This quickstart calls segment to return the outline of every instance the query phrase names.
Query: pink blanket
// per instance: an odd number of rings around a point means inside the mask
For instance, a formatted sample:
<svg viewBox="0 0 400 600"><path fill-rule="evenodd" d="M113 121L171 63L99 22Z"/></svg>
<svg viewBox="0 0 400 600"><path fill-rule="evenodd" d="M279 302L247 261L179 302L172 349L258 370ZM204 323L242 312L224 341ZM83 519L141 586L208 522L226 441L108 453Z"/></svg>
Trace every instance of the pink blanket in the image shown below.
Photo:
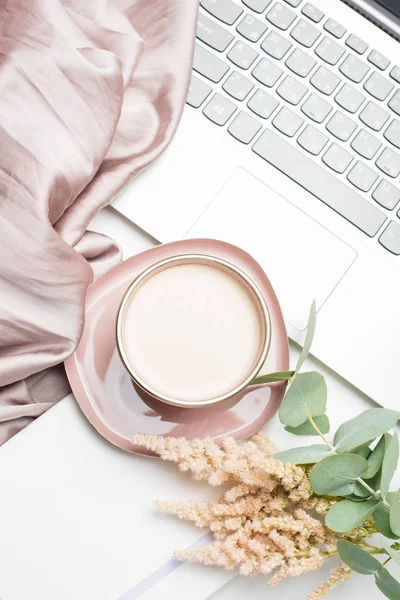
<svg viewBox="0 0 400 600"><path fill-rule="evenodd" d="M119 247L106 237L85 230L96 212L105 205L142 169L157 157L169 142L177 126L185 99L190 72L198 0L0 0L0 443L5 441L67 393L68 387L61 363L77 347L83 326L85 293L90 281L121 260Z"/></svg>

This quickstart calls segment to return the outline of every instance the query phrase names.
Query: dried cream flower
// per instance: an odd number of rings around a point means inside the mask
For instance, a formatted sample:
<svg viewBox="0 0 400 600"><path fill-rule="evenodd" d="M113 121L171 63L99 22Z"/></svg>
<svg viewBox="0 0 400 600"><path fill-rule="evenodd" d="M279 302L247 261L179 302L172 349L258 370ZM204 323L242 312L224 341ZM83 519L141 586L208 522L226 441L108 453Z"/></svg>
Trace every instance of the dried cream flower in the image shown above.
<svg viewBox="0 0 400 600"><path fill-rule="evenodd" d="M329 579L323 584L313 592L307 596L306 600L316 600L324 596L332 589L341 582L346 580L350 578L351 574L351 569L345 563L341 563L338 567L331 571Z"/></svg>
<svg viewBox="0 0 400 600"><path fill-rule="evenodd" d="M320 568L327 556L337 553L337 539L347 539L356 543L373 534L377 530L372 519L347 534L335 534L324 525L321 519L335 502L314 495L309 480L310 469L283 463L273 457L276 450L272 443L260 433L251 440L241 445L230 438L224 439L220 446L210 439L187 440L183 438L170 438L138 434L133 441L156 453L163 459L177 463L182 471L190 471L195 479L208 481L213 486L227 484L231 486L221 498L205 501L173 502L157 501L156 507L192 523L199 528L207 527L213 533L214 541L208 546L177 551L174 556L179 560L185 560L237 570L244 575L271 574L268 585L276 585L282 578L298 576ZM323 596L333 587L350 576L350 569L343 564L332 572L328 581L308 596L307 600L315 600Z"/></svg>

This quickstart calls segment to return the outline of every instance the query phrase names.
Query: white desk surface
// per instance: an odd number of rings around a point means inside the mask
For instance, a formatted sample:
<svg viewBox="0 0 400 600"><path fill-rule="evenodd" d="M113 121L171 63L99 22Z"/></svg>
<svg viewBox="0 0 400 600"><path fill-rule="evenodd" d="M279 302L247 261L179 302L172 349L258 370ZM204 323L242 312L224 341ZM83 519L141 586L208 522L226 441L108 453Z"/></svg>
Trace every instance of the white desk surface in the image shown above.
<svg viewBox="0 0 400 600"><path fill-rule="evenodd" d="M134 586L135 581L142 580L168 562L172 549L185 547L202 535L186 523L155 512L151 505L157 497L175 499L211 496L208 488L192 481L173 466L118 451L98 436L81 414L72 395L0 448L0 600L116 600ZM203 600L211 596L213 600L276 599L282 597L301 600L324 580L336 562L332 562L322 571L282 582L275 588L265 587L265 578L232 577L230 573L195 565L185 565L175 570L149 591L138 589L128 599L155 600L163 596L169 600ZM328 411L333 429L343 421L374 405L371 401L311 357L305 366L307 370L317 369L325 375L328 385ZM109 207L94 219L92 228L110 235L122 244L125 258L153 246L156 242ZM384 598L375 587L371 577L354 574L350 580L327 596L333 600L367 598L371 600ZM275 418L265 430L281 450L310 441L286 434ZM298 354L298 348L291 344L291 357L293 364ZM390 566L393 575L400 577L400 566ZM140 543L136 540L139 530L142 534Z"/></svg>

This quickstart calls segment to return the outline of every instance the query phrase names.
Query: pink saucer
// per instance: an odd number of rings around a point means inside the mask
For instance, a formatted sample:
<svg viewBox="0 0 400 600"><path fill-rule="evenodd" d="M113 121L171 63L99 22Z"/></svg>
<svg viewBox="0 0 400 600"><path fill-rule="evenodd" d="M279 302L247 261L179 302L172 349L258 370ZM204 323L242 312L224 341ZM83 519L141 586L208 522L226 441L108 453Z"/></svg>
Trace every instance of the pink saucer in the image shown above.
<svg viewBox="0 0 400 600"><path fill-rule="evenodd" d="M270 312L272 327L272 337L270 350L262 372L271 372L287 370L289 365L288 341L283 318L277 298L267 277L256 261L248 254L235 246L219 241L202 239L175 242L155 247L125 261L97 280L89 287L86 299L86 322L80 343L75 353L65 361L66 370L74 394L83 412L89 421L102 436L113 444L127 451L145 455L153 455L148 451L132 443L131 438L136 433L191 437L211 437L217 441L226 436L232 436L237 440L242 440L256 433L271 419L278 409L284 393L285 384L279 383L258 387L253 386L232 399L213 406L198 408L181 408L161 403L141 391L136 390L129 375L122 364L116 346L116 318L118 309L126 289L136 276L153 263L169 257L184 254L208 254L231 262L239 267L253 279L263 294Z"/></svg>

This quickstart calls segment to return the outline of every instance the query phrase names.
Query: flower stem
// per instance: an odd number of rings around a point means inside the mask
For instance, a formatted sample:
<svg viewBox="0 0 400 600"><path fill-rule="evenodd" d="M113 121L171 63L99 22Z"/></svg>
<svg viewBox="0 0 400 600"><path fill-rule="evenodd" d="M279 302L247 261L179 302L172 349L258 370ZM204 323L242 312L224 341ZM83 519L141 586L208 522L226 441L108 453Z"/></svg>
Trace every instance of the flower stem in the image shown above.
<svg viewBox="0 0 400 600"><path fill-rule="evenodd" d="M389 556L382 564L382 566L384 566L391 560L391 556Z"/></svg>

